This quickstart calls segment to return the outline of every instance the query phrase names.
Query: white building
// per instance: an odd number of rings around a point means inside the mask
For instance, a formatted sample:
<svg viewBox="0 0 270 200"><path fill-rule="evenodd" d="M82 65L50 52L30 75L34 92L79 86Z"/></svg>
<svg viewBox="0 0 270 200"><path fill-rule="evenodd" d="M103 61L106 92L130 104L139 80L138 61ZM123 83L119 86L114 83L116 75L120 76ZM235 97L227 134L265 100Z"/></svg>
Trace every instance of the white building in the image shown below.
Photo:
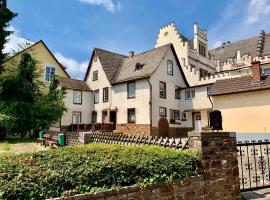
<svg viewBox="0 0 270 200"><path fill-rule="evenodd" d="M135 55L133 51L127 56L100 49L94 49L92 55L83 83L88 86L88 90L84 90L85 104L79 105L72 104L72 94L77 88L71 88L66 100L69 110L62 119L62 126L67 126L75 121L71 121L74 112L81 111L81 119L76 121L84 124L101 123L113 123L117 131L130 134L160 136L180 136L191 130L199 130L209 127L209 113L213 108L212 99L209 95L212 86L217 80L237 77L251 73L251 61L260 60L266 73L269 68L265 63L270 63L270 35L262 32L257 36L234 43L229 42L216 49L208 50L207 37L207 31L200 29L195 22L194 27L194 39L188 39L178 32L174 23L161 27L157 40L155 48L143 53Z"/></svg>

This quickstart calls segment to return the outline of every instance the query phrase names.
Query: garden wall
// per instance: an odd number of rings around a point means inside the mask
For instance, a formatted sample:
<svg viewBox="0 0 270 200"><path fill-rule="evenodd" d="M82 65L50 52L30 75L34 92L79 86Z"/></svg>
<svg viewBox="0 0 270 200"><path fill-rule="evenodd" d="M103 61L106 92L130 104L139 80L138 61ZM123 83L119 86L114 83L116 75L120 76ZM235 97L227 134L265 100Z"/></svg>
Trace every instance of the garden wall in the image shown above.
<svg viewBox="0 0 270 200"><path fill-rule="evenodd" d="M122 188L118 190L114 190L95 194L90 194L78 195L66 198L68 200L91 200L89 199L98 200L122 200L126 199L131 200L159 200L163 199L178 200L188 200L192 199L197 200L201 200L205 199L210 200L220 200L218 199L226 200L240 200L240 189L239 174L237 156L237 150L235 133L224 132L220 133L214 132L191 133L188 134L189 138L189 148L193 150L199 150L201 153L201 160L203 171L202 175L195 177L191 177L183 181L175 182L169 184L155 184L144 187L135 186Z"/></svg>

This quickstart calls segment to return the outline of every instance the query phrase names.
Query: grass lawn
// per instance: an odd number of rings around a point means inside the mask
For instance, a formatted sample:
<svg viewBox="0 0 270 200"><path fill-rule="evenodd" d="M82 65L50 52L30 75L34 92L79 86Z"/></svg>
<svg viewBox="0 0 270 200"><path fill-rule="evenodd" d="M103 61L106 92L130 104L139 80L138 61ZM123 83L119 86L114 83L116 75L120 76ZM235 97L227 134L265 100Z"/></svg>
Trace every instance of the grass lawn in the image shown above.
<svg viewBox="0 0 270 200"><path fill-rule="evenodd" d="M4 154L17 154L29 152L35 152L45 150L47 149L45 147L40 145L41 144L37 144L35 139L16 139L8 141L2 142L0 142L0 156Z"/></svg>

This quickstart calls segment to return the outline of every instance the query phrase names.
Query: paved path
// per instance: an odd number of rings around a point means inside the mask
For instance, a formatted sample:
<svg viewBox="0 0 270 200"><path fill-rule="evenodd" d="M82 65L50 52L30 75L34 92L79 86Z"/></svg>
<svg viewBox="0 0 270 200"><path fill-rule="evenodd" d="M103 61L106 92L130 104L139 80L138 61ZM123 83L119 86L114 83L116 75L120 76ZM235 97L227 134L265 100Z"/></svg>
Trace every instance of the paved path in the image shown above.
<svg viewBox="0 0 270 200"><path fill-rule="evenodd" d="M255 191L251 191L242 193L242 195L245 199L246 200L270 200L270 188L266 188L268 189L263 189Z"/></svg>

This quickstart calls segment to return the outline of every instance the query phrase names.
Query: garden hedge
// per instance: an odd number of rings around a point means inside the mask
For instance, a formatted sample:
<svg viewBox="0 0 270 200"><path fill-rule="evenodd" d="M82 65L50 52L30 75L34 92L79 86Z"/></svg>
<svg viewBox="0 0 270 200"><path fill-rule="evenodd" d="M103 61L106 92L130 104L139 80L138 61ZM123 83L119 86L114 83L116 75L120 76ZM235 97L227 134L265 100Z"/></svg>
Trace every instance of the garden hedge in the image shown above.
<svg viewBox="0 0 270 200"><path fill-rule="evenodd" d="M103 144L89 144L89 145L73 147L66 147L52 150L16 155L7 155L0 157L0 199L40 199L64 196L99 191L125 186L129 186L139 184L145 184L159 182L168 182L174 180L180 180L186 177L199 174L201 170L199 156L190 153L185 151L177 151L159 147L145 146L136 147L134 146L107 145Z"/></svg>

